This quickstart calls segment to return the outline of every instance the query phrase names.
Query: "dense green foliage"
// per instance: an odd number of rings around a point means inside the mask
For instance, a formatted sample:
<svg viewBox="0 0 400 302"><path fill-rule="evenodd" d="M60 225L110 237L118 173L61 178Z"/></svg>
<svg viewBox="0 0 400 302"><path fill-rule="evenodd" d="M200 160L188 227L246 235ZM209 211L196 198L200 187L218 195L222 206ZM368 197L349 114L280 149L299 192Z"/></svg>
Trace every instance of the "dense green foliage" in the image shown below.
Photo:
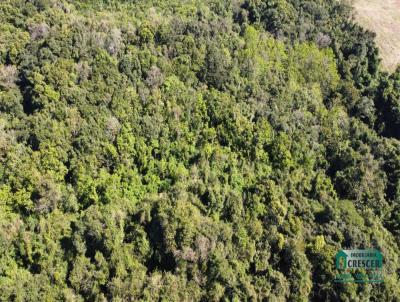
<svg viewBox="0 0 400 302"><path fill-rule="evenodd" d="M380 72L378 54L372 35L353 23L350 8L336 0L234 0L138 1L2 0L0 8L0 301L285 301L398 301L400 296L400 69L391 75ZM334 284L334 255L340 248L379 248L385 256L383 284Z"/></svg>

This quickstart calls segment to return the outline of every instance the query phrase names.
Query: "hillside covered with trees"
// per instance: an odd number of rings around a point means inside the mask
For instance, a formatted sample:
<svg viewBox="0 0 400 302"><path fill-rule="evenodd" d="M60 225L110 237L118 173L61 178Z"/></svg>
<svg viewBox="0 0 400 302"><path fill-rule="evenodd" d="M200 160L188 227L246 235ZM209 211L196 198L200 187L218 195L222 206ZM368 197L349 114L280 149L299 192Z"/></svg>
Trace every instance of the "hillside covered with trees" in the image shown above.
<svg viewBox="0 0 400 302"><path fill-rule="evenodd" d="M0 301L400 301L400 67L392 74L381 72L374 35L353 22L351 7L337 0L138 0L134 1L100 0L1 0L0 10ZM378 248L384 256L384 282L380 284L335 284L335 255L341 248Z"/></svg>

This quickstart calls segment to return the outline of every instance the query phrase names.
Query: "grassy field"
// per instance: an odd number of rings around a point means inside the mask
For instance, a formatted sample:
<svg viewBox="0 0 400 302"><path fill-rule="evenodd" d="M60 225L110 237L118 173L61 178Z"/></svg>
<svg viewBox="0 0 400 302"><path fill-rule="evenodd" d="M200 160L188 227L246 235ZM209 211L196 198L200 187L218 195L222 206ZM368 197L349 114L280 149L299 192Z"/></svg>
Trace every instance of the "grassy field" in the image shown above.
<svg viewBox="0 0 400 302"><path fill-rule="evenodd" d="M382 61L382 69L389 71L393 71L400 62L400 0L354 0L354 6L356 10L356 18L361 25L370 30L376 32L377 36L376 40L380 50Z"/></svg>

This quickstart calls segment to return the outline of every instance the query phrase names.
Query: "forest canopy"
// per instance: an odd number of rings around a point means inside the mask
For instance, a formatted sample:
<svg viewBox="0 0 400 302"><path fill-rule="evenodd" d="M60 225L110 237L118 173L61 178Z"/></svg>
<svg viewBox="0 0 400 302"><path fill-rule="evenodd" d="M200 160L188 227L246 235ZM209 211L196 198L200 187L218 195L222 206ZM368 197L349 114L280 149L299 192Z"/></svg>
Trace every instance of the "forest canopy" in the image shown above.
<svg viewBox="0 0 400 302"><path fill-rule="evenodd" d="M353 21L351 6L338 0L171 0L101 1L45 0L2 0L0 9L0 301L398 301L400 293L400 67L392 75L382 71L373 33L365 30ZM335 255L341 248L377 248L384 256L384 282L380 284L335 284Z"/></svg>

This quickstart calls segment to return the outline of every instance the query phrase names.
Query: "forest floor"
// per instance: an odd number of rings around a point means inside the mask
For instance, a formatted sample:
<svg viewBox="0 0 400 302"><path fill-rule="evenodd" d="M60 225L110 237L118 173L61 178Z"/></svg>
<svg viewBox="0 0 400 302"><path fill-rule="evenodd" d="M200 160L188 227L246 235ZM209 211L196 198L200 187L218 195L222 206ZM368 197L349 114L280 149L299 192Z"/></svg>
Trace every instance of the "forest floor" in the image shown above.
<svg viewBox="0 0 400 302"><path fill-rule="evenodd" d="M379 47L382 60L382 69L388 71L393 71L400 63L400 0L354 0L354 5L356 12L356 19L361 25L377 34L376 41Z"/></svg>

